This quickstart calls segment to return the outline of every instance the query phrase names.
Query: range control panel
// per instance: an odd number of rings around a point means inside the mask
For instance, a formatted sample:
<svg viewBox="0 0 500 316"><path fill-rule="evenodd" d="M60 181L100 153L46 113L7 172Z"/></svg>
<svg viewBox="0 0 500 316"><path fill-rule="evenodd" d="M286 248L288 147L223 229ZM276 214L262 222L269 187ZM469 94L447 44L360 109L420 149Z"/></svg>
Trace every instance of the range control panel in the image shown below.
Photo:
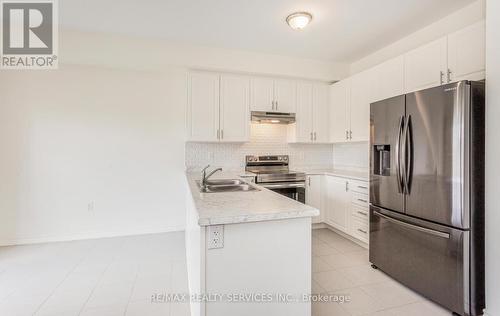
<svg viewBox="0 0 500 316"><path fill-rule="evenodd" d="M248 155L250 156L246 156L246 162L249 163L249 162L254 163L262 162L263 163L275 162L288 163L289 157L288 155L276 155L258 156L254 156Z"/></svg>

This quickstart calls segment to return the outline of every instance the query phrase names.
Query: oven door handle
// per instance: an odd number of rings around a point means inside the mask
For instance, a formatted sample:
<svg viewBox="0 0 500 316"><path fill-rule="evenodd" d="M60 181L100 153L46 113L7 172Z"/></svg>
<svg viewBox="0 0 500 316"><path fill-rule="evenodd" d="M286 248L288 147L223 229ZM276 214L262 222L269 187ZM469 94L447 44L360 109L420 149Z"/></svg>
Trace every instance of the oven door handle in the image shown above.
<svg viewBox="0 0 500 316"><path fill-rule="evenodd" d="M291 188L305 188L305 182L300 182L302 183L287 183L269 184L258 184L261 186L268 189L272 189Z"/></svg>

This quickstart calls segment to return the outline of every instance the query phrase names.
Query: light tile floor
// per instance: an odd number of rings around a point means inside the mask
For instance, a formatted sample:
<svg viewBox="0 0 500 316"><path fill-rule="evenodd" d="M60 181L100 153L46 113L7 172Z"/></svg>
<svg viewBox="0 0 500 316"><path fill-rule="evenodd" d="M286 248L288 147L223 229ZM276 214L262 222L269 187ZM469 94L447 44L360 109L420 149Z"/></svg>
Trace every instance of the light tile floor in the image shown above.
<svg viewBox="0 0 500 316"><path fill-rule="evenodd" d="M85 316L92 315L105 316L124 315L153 316L158 315L189 316L188 304L176 303L151 303L151 296L158 293L187 293L187 278L183 232L175 233L148 235L8 247L0 247L0 315L11 316L35 315L40 316ZM344 316L367 315L390 316L438 316L451 314L391 279L380 271L374 270L369 266L367 250L327 229L313 230L313 292L350 296L350 302L340 303L313 303L312 316Z"/></svg>
<svg viewBox="0 0 500 316"><path fill-rule="evenodd" d="M313 303L312 310L312 316L355 316L362 315L385 316L448 316L452 314L400 284L383 273L372 268L368 260L368 251L358 245L327 229L313 229L312 246L313 293L323 293L349 296L351 301L342 303L337 302L321 303Z"/></svg>
<svg viewBox="0 0 500 316"><path fill-rule="evenodd" d="M189 316L189 305L181 303L151 303L151 296L155 294L168 293L187 293L187 277L184 242L184 233L175 233L135 236L8 247L0 247L0 315L5 316L29 315L44 316L87 316L92 315L105 316L124 315L153 316L158 315Z"/></svg>

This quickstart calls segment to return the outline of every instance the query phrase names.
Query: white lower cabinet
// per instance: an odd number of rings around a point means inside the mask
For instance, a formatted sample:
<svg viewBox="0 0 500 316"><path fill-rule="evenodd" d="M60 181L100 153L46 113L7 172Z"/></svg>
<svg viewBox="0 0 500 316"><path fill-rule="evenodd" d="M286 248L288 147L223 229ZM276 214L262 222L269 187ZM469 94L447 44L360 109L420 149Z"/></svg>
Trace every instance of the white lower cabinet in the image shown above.
<svg viewBox="0 0 500 316"><path fill-rule="evenodd" d="M367 181L354 180L330 175L309 175L306 181L306 204L310 205L316 208L320 209L320 216L314 219L312 223L318 223L323 222L336 229L344 233L365 243L368 243L369 231L368 185Z"/></svg>
<svg viewBox="0 0 500 316"><path fill-rule="evenodd" d="M306 181L306 204L316 208L320 211L320 215L312 218L312 224L323 222L324 214L323 215L324 207L322 190L323 188L323 175L308 175Z"/></svg>
<svg viewBox="0 0 500 316"><path fill-rule="evenodd" d="M326 203L325 220L326 223L344 232L347 232L348 226L348 214L350 202L350 196L348 190L348 179L330 176L326 176L325 181L325 199Z"/></svg>

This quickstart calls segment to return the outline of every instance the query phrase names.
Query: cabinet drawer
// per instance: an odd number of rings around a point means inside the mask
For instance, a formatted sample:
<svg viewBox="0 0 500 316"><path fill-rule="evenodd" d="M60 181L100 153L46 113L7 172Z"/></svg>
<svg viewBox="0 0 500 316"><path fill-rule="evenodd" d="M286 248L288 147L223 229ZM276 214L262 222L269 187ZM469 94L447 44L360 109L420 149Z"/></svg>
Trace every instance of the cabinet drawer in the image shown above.
<svg viewBox="0 0 500 316"><path fill-rule="evenodd" d="M369 219L369 213L368 208L353 204L351 206L351 217L354 217L359 219L367 223L368 225Z"/></svg>
<svg viewBox="0 0 500 316"><path fill-rule="evenodd" d="M369 234L368 226L369 226L367 222L359 219L356 217L351 217L351 219L350 232L352 236L362 241L367 242L368 242Z"/></svg>
<svg viewBox="0 0 500 316"><path fill-rule="evenodd" d="M368 208L369 205L368 196L367 194L361 194L356 192L352 192L351 195L351 203L354 204Z"/></svg>
<svg viewBox="0 0 500 316"><path fill-rule="evenodd" d="M368 190L368 183L363 181L350 180L349 182L350 188L351 191L360 193L368 195L369 191Z"/></svg>

